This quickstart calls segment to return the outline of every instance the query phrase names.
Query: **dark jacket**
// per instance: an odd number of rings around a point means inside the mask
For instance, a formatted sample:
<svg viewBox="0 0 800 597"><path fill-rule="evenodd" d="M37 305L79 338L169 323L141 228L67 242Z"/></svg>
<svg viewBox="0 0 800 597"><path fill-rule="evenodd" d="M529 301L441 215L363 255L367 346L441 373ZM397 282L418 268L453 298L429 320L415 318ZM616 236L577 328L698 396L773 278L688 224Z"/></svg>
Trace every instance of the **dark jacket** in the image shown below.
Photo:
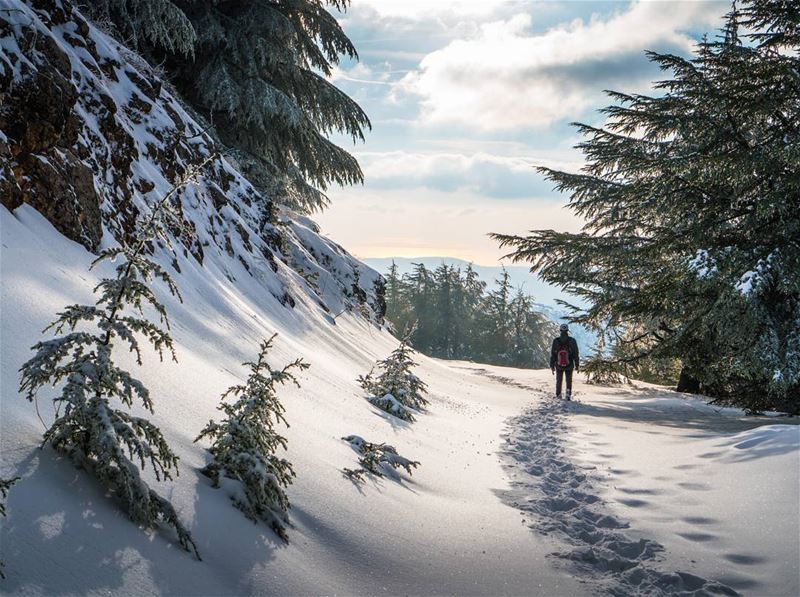
<svg viewBox="0 0 800 597"><path fill-rule="evenodd" d="M566 345L569 353L569 363L566 369L579 368L579 361L580 361L578 345L575 339L571 337L566 333L562 333L561 335L553 340L551 351L550 364L551 369L556 367L557 359L557 353L562 346Z"/></svg>

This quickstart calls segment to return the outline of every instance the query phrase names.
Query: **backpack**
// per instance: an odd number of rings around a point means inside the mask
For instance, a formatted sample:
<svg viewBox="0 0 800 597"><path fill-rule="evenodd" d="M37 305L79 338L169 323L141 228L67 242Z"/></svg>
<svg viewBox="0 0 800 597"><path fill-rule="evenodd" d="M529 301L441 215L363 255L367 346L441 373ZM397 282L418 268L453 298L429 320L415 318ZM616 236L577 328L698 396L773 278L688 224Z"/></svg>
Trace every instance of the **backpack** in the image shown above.
<svg viewBox="0 0 800 597"><path fill-rule="evenodd" d="M561 345L557 352L556 357L557 366L563 368L568 367L569 363L569 351L568 347L569 345L568 343L565 345Z"/></svg>

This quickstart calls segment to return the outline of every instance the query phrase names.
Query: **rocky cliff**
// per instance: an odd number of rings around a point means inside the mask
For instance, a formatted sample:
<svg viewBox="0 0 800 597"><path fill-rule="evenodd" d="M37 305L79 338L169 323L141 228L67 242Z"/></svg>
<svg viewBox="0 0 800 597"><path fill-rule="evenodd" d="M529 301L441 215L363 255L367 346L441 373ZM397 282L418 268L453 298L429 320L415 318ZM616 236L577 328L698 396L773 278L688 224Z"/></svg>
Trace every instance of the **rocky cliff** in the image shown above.
<svg viewBox="0 0 800 597"><path fill-rule="evenodd" d="M222 270L230 280L251 275L288 308L300 299L334 314L349 309L379 322L383 313L381 277L322 235L312 221L282 208L272 197L263 196L240 174L236 165L198 120L191 115L155 69L88 21L66 0L0 0L0 201L11 211L25 202L38 210L63 234L94 252L104 243L129 242L144 211L190 173L198 174L176 194L176 207L184 222L175 228L171 245L153 246L178 273L182 259Z"/></svg>

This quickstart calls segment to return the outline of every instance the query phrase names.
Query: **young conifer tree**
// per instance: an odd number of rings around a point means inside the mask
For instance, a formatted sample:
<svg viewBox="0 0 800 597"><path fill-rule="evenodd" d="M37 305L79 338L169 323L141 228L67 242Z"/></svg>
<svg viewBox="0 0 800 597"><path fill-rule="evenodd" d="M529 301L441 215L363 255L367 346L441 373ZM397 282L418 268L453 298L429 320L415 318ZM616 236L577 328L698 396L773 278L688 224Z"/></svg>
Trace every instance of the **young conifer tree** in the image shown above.
<svg viewBox="0 0 800 597"><path fill-rule="evenodd" d="M359 454L359 468L355 469L346 468L342 471L344 475L355 483L364 483L366 475L373 475L377 477L382 477L386 474L402 468L411 476L413 469L418 467L420 463L401 456L393 446L383 443L377 444L369 442L356 434L341 438L350 444L353 449Z"/></svg>
<svg viewBox="0 0 800 597"><path fill-rule="evenodd" d="M176 361L166 310L148 285L154 279L162 282L171 295L180 298L178 290L167 271L146 256L147 246L158 238L169 244L168 225L178 221L171 202L176 193L206 165L207 161L188 172L151 210L139 229L134 244L103 249L92 264L92 268L104 262L117 262L114 277L102 279L95 289L100 299L93 305L69 304L45 330L53 329L57 337L34 344L35 355L21 367L20 390L33 403L42 389L61 385L61 392L53 400L57 407L55 420L45 433L43 443L66 455L78 466L87 470L113 490L133 522L150 528L162 521L174 527L181 546L200 557L190 533L180 521L172 504L149 486L139 473L149 462L157 480L172 479L172 473L178 474L178 458L170 448L161 431L146 418L131 415L129 410L136 401L152 413L155 405L145 384L114 363L114 348L121 344L134 354L138 365L142 364L139 337L144 337L161 359L166 354ZM160 323L150 322L145 309L156 312Z"/></svg>
<svg viewBox="0 0 800 597"><path fill-rule="evenodd" d="M427 392L426 385L411 369L418 364L412 359L413 349L409 346L407 337L401 341L399 346L384 360L378 362L366 376L359 376L357 381L369 395L367 399L375 406L399 418L409 421L415 421L414 413L430 403L425 396ZM374 372L377 367L378 373Z"/></svg>
<svg viewBox="0 0 800 597"><path fill-rule="evenodd" d="M281 369L274 369L267 361L268 353L277 334L261 344L257 361L243 363L251 371L245 383L230 387L222 396L223 401L217 408L226 415L222 422L209 421L195 441L209 437L213 442L209 450L214 460L203 469L203 473L211 478L215 487L219 487L222 476L238 481L241 485L244 494L233 499L235 504L250 520L266 522L282 539L287 540L286 528L290 503L285 491L295 475L291 463L277 455L279 449L286 450L287 440L274 429L281 422L289 426L284 417L285 410L277 395L277 384L293 383L300 386L292 371L305 369L310 366L299 358ZM233 398L233 402L224 402L229 397Z"/></svg>

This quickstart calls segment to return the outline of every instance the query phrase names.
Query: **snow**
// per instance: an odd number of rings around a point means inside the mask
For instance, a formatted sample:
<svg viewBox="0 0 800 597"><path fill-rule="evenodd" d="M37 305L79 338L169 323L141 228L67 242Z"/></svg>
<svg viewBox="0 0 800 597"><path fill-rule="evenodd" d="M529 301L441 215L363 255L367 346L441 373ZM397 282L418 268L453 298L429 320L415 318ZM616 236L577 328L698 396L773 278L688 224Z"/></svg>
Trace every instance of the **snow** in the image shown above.
<svg viewBox="0 0 800 597"><path fill-rule="evenodd" d="M796 419L746 418L733 409L716 409L653 386L604 388L576 384L577 403L552 405L542 393L551 383L549 372L518 370L422 358L416 373L429 384L431 403L412 425L375 409L365 400L355 378L398 344L386 332L346 312L333 323L323 310L301 302L294 310L282 306L252 277L236 281L182 260L178 282L185 304L157 289L170 314L179 362L175 365L145 353L142 369L127 355L116 356L148 386L155 403L155 420L180 458L180 475L172 482L155 483L148 469L144 476L173 503L197 542L203 561L194 561L167 530L154 533L137 529L91 479L48 450L37 450L43 428L32 405L17 393L17 370L55 312L69 302L89 300L99 272L87 272L92 255L58 234L36 211L24 205L12 214L1 207L0 404L2 475L24 477L11 491L1 536L7 594L113 593L124 594L506 594L579 595L628 587L622 570L633 555L634 570L668 590L725 587L752 594L797 595L800 441ZM215 412L221 392L247 375L240 363L255 356L260 340L278 331L272 362L280 364L301 356L312 366L300 375L301 388L280 388L288 422L288 454L298 476L288 492L292 505L288 544L284 544L264 525L252 525L229 501L237 489L228 484L216 491L199 471L209 456L193 439ZM572 520L573 503L551 494L529 470L536 457L540 466L562 465L586 476L577 489L581 514L597 513L593 526L604 533L605 546L622 552L613 564L561 532L541 533L542 525ZM413 477L373 478L360 487L343 478L340 470L353 464L353 449L340 438L355 434L395 446L402 455L421 463ZM43 399L38 406L45 421L52 419L52 407ZM512 445L525 432L529 440Z"/></svg>
<svg viewBox="0 0 800 597"><path fill-rule="evenodd" d="M752 293L754 280L757 280L757 272L753 271L748 271L743 274L740 279L736 284L736 290L744 296L748 296Z"/></svg>
<svg viewBox="0 0 800 597"><path fill-rule="evenodd" d="M742 296L747 297L753 294L769 275L775 264L780 258L780 250L776 249L768 255L766 259L759 259L755 266L755 270L750 270L744 273L735 284L735 288Z"/></svg>
<svg viewBox="0 0 800 597"><path fill-rule="evenodd" d="M699 249L693 258L689 260L688 266L691 271L695 272L699 278L707 278L711 277L717 273L718 269L713 259L707 250L703 249Z"/></svg>
<svg viewBox="0 0 800 597"><path fill-rule="evenodd" d="M204 561L198 562L180 549L170 532L150 533L137 529L90 478L48 450L37 450L43 429L33 408L17 391L17 370L55 312L70 302L89 302L94 283L108 271L87 272L92 256L79 245L63 238L34 210L24 205L12 214L0 207L2 294L0 329L1 437L2 475L23 475L8 497L8 518L2 523L2 558L6 563L5 594L97 593L150 594L446 593L581 593L580 585L543 564L552 545L521 526L514 512L495 497L494 490L505 487L504 473L496 453L505 421L526 398L524 391L507 391L495 383L427 359L421 376L429 379L436 409L409 425L369 406L355 377L396 347L396 340L377 327L346 312L333 323L324 311L300 301L294 310L282 306L255 280L244 276L234 284L219 272L205 270L179 255L182 274L176 277L185 304L157 289L170 315L179 364L159 361L157 355L143 354L144 366L138 369L132 359L117 352L120 366L130 367L150 390L156 413L152 417L180 458L180 475L172 482L156 483L148 469L143 476L174 505L196 542ZM287 546L264 525L256 526L232 506L226 491L213 489L198 470L209 461L203 446L192 441L215 412L221 392L247 375L240 363L255 357L259 340L279 332L271 362L277 365L302 356L312 367L300 375L301 389L286 386L281 393L289 424L287 456L298 476L287 492L293 505ZM403 484L377 478L360 489L343 477L340 469L353 464L353 449L340 439L353 433L395 446L403 455L422 464ZM45 398L38 406L46 422L53 414Z"/></svg>
<svg viewBox="0 0 800 597"><path fill-rule="evenodd" d="M638 382L637 389L579 386L575 404L540 404L538 408L517 418L509 440L508 455L512 470L518 471L517 486L511 495L518 502L541 486L545 495L536 497L527 508L545 519L532 525L563 536L571 545L560 552L564 560L579 560L573 573L586 575L616 594L632 594L645 588L669 586L673 590L733 591L762 595L796 595L800 589L800 430L795 419L783 419L792 424L777 424L775 417L746 417L735 408L714 408L701 401ZM543 374L531 374L528 386L542 391L550 382ZM583 524L590 515L607 520L602 529ZM612 580L600 573L604 568L615 567L625 571ZM564 483L548 489L547 481L555 474ZM554 438L564 452L547 452Z"/></svg>
<svg viewBox="0 0 800 597"><path fill-rule="evenodd" d="M199 258L205 269L234 280L253 277L279 302L299 302L320 306L334 314L356 308L368 312L374 305L374 285L380 276L320 234L309 219L284 210L279 214L281 246L268 242L269 233L278 233L275 225L262 222L262 205L272 198L262 196L234 167L232 160L219 154L211 138L171 92L171 86L141 58L89 23L85 23L72 4L56 0L52 8L34 7L21 0L0 0L0 18L9 34L0 38L1 65L11 62L15 85L21 85L46 75L46 67L64 67L47 62L46 55L20 43L33 37L58 49L70 63L69 84L76 96L75 106L63 106L74 115L79 141L72 149L92 169L107 243L127 237L131 212L146 213L150 206L167 194L182 174L205 164L191 183L180 188L182 226L181 238L173 242L174 253L189 251ZM300 272L318 275L317 289ZM354 298L353 285L359 285L365 300ZM49 156L35 156L45 163L54 160L57 150Z"/></svg>

